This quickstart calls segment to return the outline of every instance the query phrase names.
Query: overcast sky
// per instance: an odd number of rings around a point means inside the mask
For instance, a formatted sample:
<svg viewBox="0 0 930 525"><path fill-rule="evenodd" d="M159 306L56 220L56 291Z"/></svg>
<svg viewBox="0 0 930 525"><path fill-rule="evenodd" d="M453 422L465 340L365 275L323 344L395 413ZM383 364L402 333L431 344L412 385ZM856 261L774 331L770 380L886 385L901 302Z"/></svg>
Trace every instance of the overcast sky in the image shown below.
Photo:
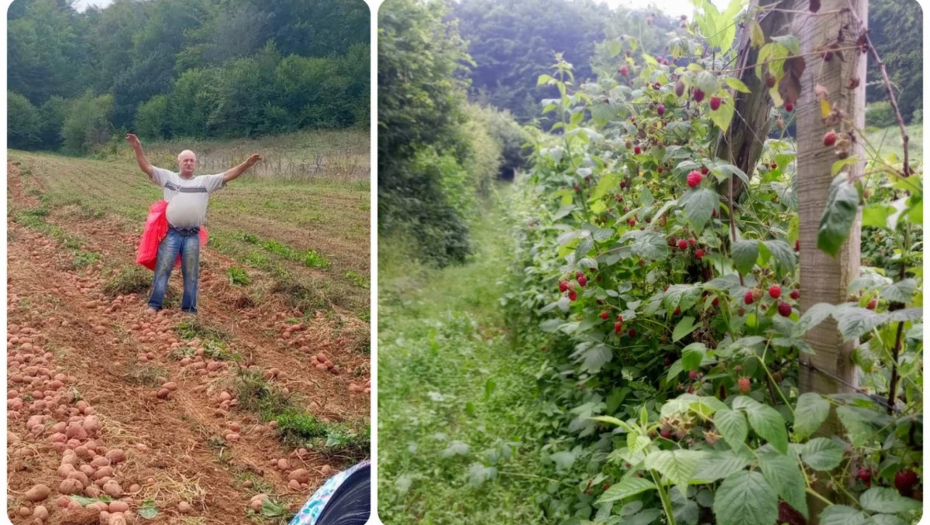
<svg viewBox="0 0 930 525"><path fill-rule="evenodd" d="M82 11L91 6L104 7L112 3L112 0L78 0L73 3L75 9L78 11Z"/></svg>

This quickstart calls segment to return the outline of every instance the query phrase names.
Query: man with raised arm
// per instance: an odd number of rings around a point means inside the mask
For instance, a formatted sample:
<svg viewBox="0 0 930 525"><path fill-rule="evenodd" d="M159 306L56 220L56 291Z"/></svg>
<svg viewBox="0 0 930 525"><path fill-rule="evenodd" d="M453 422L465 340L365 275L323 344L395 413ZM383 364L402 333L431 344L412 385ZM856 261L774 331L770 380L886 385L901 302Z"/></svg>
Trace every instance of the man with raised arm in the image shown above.
<svg viewBox="0 0 930 525"><path fill-rule="evenodd" d="M209 195L240 175L261 160L261 155L254 154L241 164L223 173L208 175L194 176L197 159L195 154L189 150L182 151L178 156L179 173L152 166L145 155L137 136L130 133L125 136L135 154L139 168L148 175L149 179L163 188L165 201L167 201L166 216L169 226L168 232L159 245L151 295L148 304L148 311L153 314L161 309L172 269L180 254L183 283L182 312L196 314L199 273L199 258L200 250L199 231L205 221Z"/></svg>

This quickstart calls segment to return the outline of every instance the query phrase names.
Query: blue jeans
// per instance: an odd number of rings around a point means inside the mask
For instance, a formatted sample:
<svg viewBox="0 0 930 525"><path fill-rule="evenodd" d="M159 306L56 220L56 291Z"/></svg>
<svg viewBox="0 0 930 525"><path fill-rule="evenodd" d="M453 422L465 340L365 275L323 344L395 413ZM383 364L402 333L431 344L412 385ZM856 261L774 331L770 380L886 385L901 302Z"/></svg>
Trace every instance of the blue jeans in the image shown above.
<svg viewBox="0 0 930 525"><path fill-rule="evenodd" d="M200 247L199 228L180 230L170 227L167 234L161 242L159 246L151 296L148 305L155 310L161 310L166 292L170 275L178 255L180 254L183 283L182 311L196 314L196 309L199 277L199 251Z"/></svg>

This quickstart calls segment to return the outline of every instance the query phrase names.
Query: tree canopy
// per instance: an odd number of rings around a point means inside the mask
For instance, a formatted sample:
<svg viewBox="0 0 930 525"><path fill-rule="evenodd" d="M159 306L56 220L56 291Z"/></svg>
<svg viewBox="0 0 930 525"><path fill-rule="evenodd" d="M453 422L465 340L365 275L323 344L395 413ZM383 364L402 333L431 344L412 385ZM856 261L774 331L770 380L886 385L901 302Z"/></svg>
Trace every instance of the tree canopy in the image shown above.
<svg viewBox="0 0 930 525"><path fill-rule="evenodd" d="M25 112L14 119L29 121L28 114L57 97L77 102L78 97L109 97L109 103L90 105L100 110L107 108L105 119L110 129L134 130L153 137L192 136L244 136L312 127L340 127L369 124L369 11L363 0L308 1L304 0L118 0L103 9L91 8L79 13L65 0L17 0L8 12L8 90L25 98L29 105L17 98L15 106ZM55 148L54 137L39 136L39 140L18 140L17 146Z"/></svg>

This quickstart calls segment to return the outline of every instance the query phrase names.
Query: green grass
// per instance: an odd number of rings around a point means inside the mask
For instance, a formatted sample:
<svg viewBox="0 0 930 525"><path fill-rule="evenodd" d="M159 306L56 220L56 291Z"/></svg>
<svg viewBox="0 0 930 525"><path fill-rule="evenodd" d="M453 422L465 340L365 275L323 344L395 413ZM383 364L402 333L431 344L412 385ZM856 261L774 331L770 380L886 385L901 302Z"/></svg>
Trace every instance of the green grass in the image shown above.
<svg viewBox="0 0 930 525"><path fill-rule="evenodd" d="M873 130L866 133L867 150L876 149L881 157L887 160L893 155L897 157L896 163L903 161L903 143L898 126L893 126L886 128ZM922 124L913 124L905 128L909 138L909 159L912 165L922 161L922 132L923 128Z"/></svg>
<svg viewBox="0 0 930 525"><path fill-rule="evenodd" d="M175 328L175 332L184 339L191 339L198 338L207 342L222 343L228 342L233 338L230 334L221 328L198 318L187 319L179 323Z"/></svg>
<svg viewBox="0 0 930 525"><path fill-rule="evenodd" d="M231 284L238 286L246 286L250 284L250 279L247 273L244 269L237 267L230 267L227 271L227 275Z"/></svg>
<svg viewBox="0 0 930 525"><path fill-rule="evenodd" d="M541 510L551 483L560 483L540 459L541 444L535 441L529 421L539 410L534 373L540 364L539 356L517 351L503 327L504 322L498 301L507 288L500 282L511 254L502 209L489 203L471 232L478 251L472 262L439 270L426 269L412 264L402 239L384 239L379 248L379 463L380 472L379 515L386 525L405 523L458 524L548 523Z"/></svg>
<svg viewBox="0 0 930 525"><path fill-rule="evenodd" d="M129 267L123 267L107 280L104 286L104 293L110 296L125 295L134 293L141 294L146 293L149 289L151 285L153 277L151 272L138 266L131 266Z"/></svg>
<svg viewBox="0 0 930 525"><path fill-rule="evenodd" d="M236 375L235 386L240 408L257 414L264 421L276 420L278 436L287 446L315 448L336 459L342 459L349 463L368 457L370 449L370 433L367 426L361 431L341 425L323 422L308 412L297 406L291 398L264 380L260 373L243 369Z"/></svg>

